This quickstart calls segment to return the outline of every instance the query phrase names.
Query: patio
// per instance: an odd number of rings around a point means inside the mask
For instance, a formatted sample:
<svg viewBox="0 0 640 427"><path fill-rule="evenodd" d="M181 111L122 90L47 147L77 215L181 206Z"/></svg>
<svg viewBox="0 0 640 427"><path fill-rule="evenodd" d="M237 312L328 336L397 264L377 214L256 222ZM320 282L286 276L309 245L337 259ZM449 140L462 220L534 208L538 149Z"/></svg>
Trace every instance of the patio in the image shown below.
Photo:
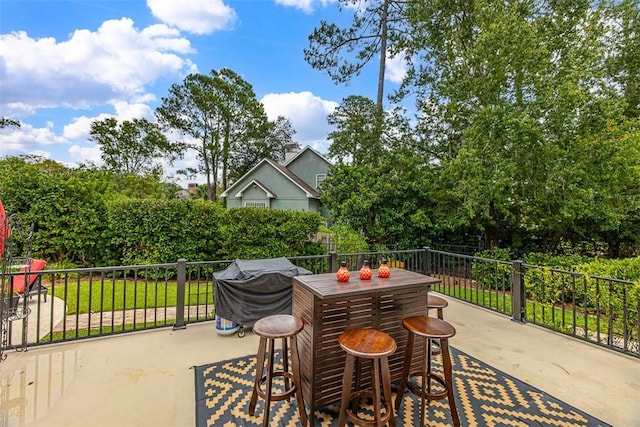
<svg viewBox="0 0 640 427"><path fill-rule="evenodd" d="M241 339L234 335L225 337L218 335L212 322L188 325L186 330L164 329L33 348L26 352L9 352L8 357L0 366L0 426L194 426L195 422L194 377L192 366L256 353L258 340L250 331ZM640 414L637 398L640 388L640 360L528 324L523 325L510 321L509 317L448 298L450 303L444 317L456 327L458 333L451 341L451 345L614 426L637 426Z"/></svg>

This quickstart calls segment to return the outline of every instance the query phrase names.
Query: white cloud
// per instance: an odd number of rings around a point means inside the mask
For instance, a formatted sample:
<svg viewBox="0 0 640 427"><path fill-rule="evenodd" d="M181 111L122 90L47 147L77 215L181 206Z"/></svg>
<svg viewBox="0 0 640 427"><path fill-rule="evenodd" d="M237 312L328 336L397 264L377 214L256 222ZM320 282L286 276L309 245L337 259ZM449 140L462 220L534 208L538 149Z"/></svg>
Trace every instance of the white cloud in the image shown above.
<svg viewBox="0 0 640 427"><path fill-rule="evenodd" d="M63 137L57 136L50 127L36 128L23 122L19 128L14 127L10 127L0 130L0 157L27 155L38 155L46 158L50 158L50 150L52 146L69 144L69 140Z"/></svg>
<svg viewBox="0 0 640 427"><path fill-rule="evenodd" d="M75 162L79 164L90 163L94 164L98 166L102 165L101 152L100 147L96 145L86 147L75 144L69 148L69 156L73 162Z"/></svg>
<svg viewBox="0 0 640 427"><path fill-rule="evenodd" d="M63 136L72 140L78 140L84 138L84 139L88 138L91 124L94 120L101 120L114 116L110 114L101 114L94 117L89 117L83 116L79 117L75 117L72 122L64 126L63 131Z"/></svg>
<svg viewBox="0 0 640 427"><path fill-rule="evenodd" d="M36 112L35 106L24 103L11 103L3 104L0 97L0 106L2 109L2 116L17 118L18 117L30 116ZM0 57L0 61L2 60ZM0 82L2 81L0 78Z"/></svg>
<svg viewBox="0 0 640 427"><path fill-rule="evenodd" d="M154 110L147 105L143 103L128 103L123 101L119 101L114 104L115 113L116 112L115 116L119 121L130 120L137 118L145 118L155 123L155 117Z"/></svg>
<svg viewBox="0 0 640 427"><path fill-rule="evenodd" d="M221 0L147 0L147 5L151 10L152 14L163 22L184 31L200 35L209 34L232 27L237 18L235 11Z"/></svg>
<svg viewBox="0 0 640 427"><path fill-rule="evenodd" d="M135 28L132 19L106 20L95 33L85 29L73 31L68 40L59 42L52 38L33 39L24 31L0 35L0 82L3 92L0 108L9 111L17 111L21 109L7 107L25 105L31 108L56 107L86 108L97 103L104 103L114 99L141 96L145 95L145 86L166 75L182 75L196 70L195 64L179 55L194 53L189 41L181 37L178 31L163 25L154 25L141 31Z"/></svg>
<svg viewBox="0 0 640 427"><path fill-rule="evenodd" d="M294 93L268 94L263 97L261 101L270 120L274 120L279 116L283 116L289 119L292 123L294 128L297 132L294 136L294 140L306 145L320 144L320 141L325 141L327 136L331 129L327 122L327 115L333 112L339 104L333 101L324 100L308 91Z"/></svg>
<svg viewBox="0 0 640 427"><path fill-rule="evenodd" d="M123 101L119 101L114 103L115 114L103 113L93 117L82 116L74 118L72 122L64 126L63 133L64 137L72 140L87 139L89 138L90 127L92 122L98 120L103 120L114 116L120 122L137 118L146 118L155 123L154 111L148 105L140 103L131 104Z"/></svg>
<svg viewBox="0 0 640 427"><path fill-rule="evenodd" d="M301 10L306 13L310 13L313 12L313 0L275 0L275 4L281 5L287 7L293 7Z"/></svg>
<svg viewBox="0 0 640 427"><path fill-rule="evenodd" d="M387 56L385 64L386 66L385 79L397 84L401 84L406 75L407 71L407 66L404 54L398 54L393 57Z"/></svg>
<svg viewBox="0 0 640 427"><path fill-rule="evenodd" d="M274 0L274 3L286 7L292 7L300 10L308 14L312 13L314 9L314 4L319 3L324 8L335 3L338 3L339 0L278 0ZM357 9L359 6L359 4L351 5L353 4L347 4L343 6L349 9ZM367 0L359 0L358 4L359 3L369 1Z"/></svg>

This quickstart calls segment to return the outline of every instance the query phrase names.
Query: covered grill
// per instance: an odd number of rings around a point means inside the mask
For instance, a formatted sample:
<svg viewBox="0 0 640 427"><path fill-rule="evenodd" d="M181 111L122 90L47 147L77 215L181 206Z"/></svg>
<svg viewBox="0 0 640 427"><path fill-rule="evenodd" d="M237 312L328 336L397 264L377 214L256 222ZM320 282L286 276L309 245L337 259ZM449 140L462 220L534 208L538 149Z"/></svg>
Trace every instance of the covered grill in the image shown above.
<svg viewBox="0 0 640 427"><path fill-rule="evenodd" d="M292 278L296 276L313 274L308 270L297 266L284 257L269 259L245 260L237 259L224 270L213 274L216 283L214 294L214 303L217 317L228 320L238 325L241 329L246 326L251 328L258 319L275 314L292 314Z"/></svg>

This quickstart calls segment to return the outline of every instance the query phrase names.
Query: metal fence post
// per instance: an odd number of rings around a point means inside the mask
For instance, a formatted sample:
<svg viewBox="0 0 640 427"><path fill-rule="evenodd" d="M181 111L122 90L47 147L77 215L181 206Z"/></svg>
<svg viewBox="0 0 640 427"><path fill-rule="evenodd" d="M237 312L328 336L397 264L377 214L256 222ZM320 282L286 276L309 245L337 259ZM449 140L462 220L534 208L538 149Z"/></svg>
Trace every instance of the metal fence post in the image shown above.
<svg viewBox="0 0 640 427"><path fill-rule="evenodd" d="M512 295L512 320L517 322L524 323L526 316L526 302L523 276L522 276L524 268L524 262L520 260L517 260L513 262Z"/></svg>
<svg viewBox="0 0 640 427"><path fill-rule="evenodd" d="M425 276L430 274L431 259L431 255L430 248L428 247L423 247L423 266Z"/></svg>
<svg viewBox="0 0 640 427"><path fill-rule="evenodd" d="M176 308L176 317L174 325L172 330L186 329L186 325L184 319L185 296L186 282L186 259L180 258L177 262L177 285Z"/></svg>
<svg viewBox="0 0 640 427"><path fill-rule="evenodd" d="M329 269L328 273L335 272L337 272L338 268L337 256L337 252L334 251L329 253L330 259L329 265Z"/></svg>

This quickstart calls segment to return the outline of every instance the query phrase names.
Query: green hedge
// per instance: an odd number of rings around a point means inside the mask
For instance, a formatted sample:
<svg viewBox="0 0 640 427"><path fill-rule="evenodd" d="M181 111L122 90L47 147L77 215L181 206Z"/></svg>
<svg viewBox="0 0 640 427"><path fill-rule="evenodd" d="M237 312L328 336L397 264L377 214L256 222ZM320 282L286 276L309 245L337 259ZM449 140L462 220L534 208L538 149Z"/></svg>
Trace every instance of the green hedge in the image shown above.
<svg viewBox="0 0 640 427"><path fill-rule="evenodd" d="M17 214L25 227L33 226L34 234L29 244L33 255L45 259L50 263L66 259L71 260L76 264L91 264L101 257L101 246L100 237L104 229L105 216L104 199L108 193L109 179L96 171L86 170L72 170L52 161L30 162L20 158L11 158L0 161L0 197L9 215ZM18 241L14 256L25 256L27 251L22 241Z"/></svg>
<svg viewBox="0 0 640 427"><path fill-rule="evenodd" d="M235 208L227 211L225 222L221 224L220 229L222 240L221 255L220 259L242 258L247 259L305 255L320 255L326 252L319 242L312 242L310 238L317 233L324 219L316 212L270 210L251 208Z"/></svg>
<svg viewBox="0 0 640 427"><path fill-rule="evenodd" d="M322 254L324 249L318 244L310 241L311 236L316 233L322 221L322 217L318 213L242 208L227 210L215 203L196 200L154 201L141 200L109 203L107 240L110 244L112 263L127 265L169 263L181 258L191 261L219 260L241 258L269 258L273 257Z"/></svg>
<svg viewBox="0 0 640 427"><path fill-rule="evenodd" d="M47 260L49 268L64 268L144 264L172 263L181 257L191 261L201 261L240 258L263 258L285 256L315 255L325 253L320 244L311 242L311 236L318 232L323 220L319 214L310 212L282 211L258 209L224 209L220 204L197 200L169 199L160 185L147 185L154 182L148 177L117 177L104 171L93 169L70 169L54 162L19 158L0 159L0 198L9 214L16 214L27 228L32 224L34 232L27 245L26 233L15 233L15 250L12 256L26 256L30 247L30 256ZM126 182L128 188L136 188L124 194L120 187Z"/></svg>
<svg viewBox="0 0 640 427"><path fill-rule="evenodd" d="M184 258L190 261L196 261L222 259L220 227L226 220L225 210L217 204L195 200L128 200L107 203L107 228L104 233L105 241L109 247L109 265L139 265L175 262L178 258Z"/></svg>

